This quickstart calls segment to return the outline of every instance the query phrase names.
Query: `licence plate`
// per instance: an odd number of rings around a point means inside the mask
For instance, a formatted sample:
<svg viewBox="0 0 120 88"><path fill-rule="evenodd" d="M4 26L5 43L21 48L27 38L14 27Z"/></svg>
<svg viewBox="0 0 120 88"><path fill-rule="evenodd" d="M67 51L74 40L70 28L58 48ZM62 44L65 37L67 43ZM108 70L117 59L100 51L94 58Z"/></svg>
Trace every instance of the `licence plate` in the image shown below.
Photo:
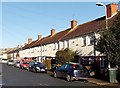
<svg viewBox="0 0 120 88"><path fill-rule="evenodd" d="M41 71L45 71L45 69L41 69Z"/></svg>

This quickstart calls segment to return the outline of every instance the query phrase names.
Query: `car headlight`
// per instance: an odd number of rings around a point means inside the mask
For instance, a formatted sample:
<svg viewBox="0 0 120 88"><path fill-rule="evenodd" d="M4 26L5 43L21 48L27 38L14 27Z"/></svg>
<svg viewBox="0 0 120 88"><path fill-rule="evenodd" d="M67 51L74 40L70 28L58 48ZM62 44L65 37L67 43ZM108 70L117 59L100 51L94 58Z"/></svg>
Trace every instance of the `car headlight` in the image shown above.
<svg viewBox="0 0 120 88"><path fill-rule="evenodd" d="M41 69L38 67L36 67L36 69Z"/></svg>

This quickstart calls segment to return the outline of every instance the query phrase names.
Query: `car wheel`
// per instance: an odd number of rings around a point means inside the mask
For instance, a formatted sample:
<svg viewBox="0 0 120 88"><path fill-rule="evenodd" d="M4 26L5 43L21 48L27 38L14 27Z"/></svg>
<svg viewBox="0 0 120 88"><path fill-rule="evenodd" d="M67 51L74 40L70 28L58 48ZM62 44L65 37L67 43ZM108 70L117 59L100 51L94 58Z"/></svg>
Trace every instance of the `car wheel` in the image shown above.
<svg viewBox="0 0 120 88"><path fill-rule="evenodd" d="M58 73L54 72L54 77L57 78L57 74Z"/></svg>
<svg viewBox="0 0 120 88"><path fill-rule="evenodd" d="M66 77L68 82L72 81L72 79L70 75L68 73L67 77Z"/></svg>
<svg viewBox="0 0 120 88"><path fill-rule="evenodd" d="M23 66L22 69L24 69Z"/></svg>
<svg viewBox="0 0 120 88"><path fill-rule="evenodd" d="M27 70L30 71L29 67Z"/></svg>

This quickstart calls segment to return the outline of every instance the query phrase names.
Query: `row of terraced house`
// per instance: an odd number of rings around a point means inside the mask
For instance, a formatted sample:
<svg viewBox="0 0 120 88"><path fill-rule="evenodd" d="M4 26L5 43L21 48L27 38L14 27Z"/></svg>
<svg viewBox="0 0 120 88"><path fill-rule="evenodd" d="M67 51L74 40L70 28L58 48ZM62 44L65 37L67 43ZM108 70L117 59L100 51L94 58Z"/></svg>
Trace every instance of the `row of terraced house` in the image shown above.
<svg viewBox="0 0 120 88"><path fill-rule="evenodd" d="M8 53L10 54L15 58L19 59L27 57L26 58L38 59L37 60L41 62L46 61L47 59L49 63L51 60L51 59L55 59L55 53L59 50L66 49L64 48L69 48L73 50L74 51L78 50L79 52L80 50L81 55L85 61L86 58L88 61L92 61L92 57L97 56L99 57L97 58L96 58L101 64L101 66L104 61L104 59L102 59L102 55L103 57L104 55L94 49L95 40L99 38L100 36L99 32L104 29L106 25L105 26L106 19L108 22L108 25L111 26L115 18L118 11L118 4L111 3L111 4L106 5L107 9L107 19L106 18L106 16L98 18L94 20L78 25L76 20L72 20L70 24L70 27L60 32L56 32L55 28L50 30L50 35L46 36L47 37L42 37L42 35L38 35L38 38L36 40L32 40L31 38L28 39L28 43L26 44L18 50L14 50L14 51ZM51 68L50 66L49 68Z"/></svg>

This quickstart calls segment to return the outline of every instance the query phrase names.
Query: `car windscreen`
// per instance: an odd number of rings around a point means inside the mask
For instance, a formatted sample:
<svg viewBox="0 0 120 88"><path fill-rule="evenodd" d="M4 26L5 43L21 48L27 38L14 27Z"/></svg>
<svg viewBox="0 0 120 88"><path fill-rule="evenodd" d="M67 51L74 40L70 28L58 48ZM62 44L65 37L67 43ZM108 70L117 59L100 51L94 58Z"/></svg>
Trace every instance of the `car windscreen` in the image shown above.
<svg viewBox="0 0 120 88"><path fill-rule="evenodd" d="M13 60L9 60L9 62L13 62Z"/></svg>
<svg viewBox="0 0 120 88"><path fill-rule="evenodd" d="M23 64L29 64L29 62L23 62Z"/></svg>
<svg viewBox="0 0 120 88"><path fill-rule="evenodd" d="M36 66L44 67L44 64L43 64L39 62L35 63Z"/></svg>

